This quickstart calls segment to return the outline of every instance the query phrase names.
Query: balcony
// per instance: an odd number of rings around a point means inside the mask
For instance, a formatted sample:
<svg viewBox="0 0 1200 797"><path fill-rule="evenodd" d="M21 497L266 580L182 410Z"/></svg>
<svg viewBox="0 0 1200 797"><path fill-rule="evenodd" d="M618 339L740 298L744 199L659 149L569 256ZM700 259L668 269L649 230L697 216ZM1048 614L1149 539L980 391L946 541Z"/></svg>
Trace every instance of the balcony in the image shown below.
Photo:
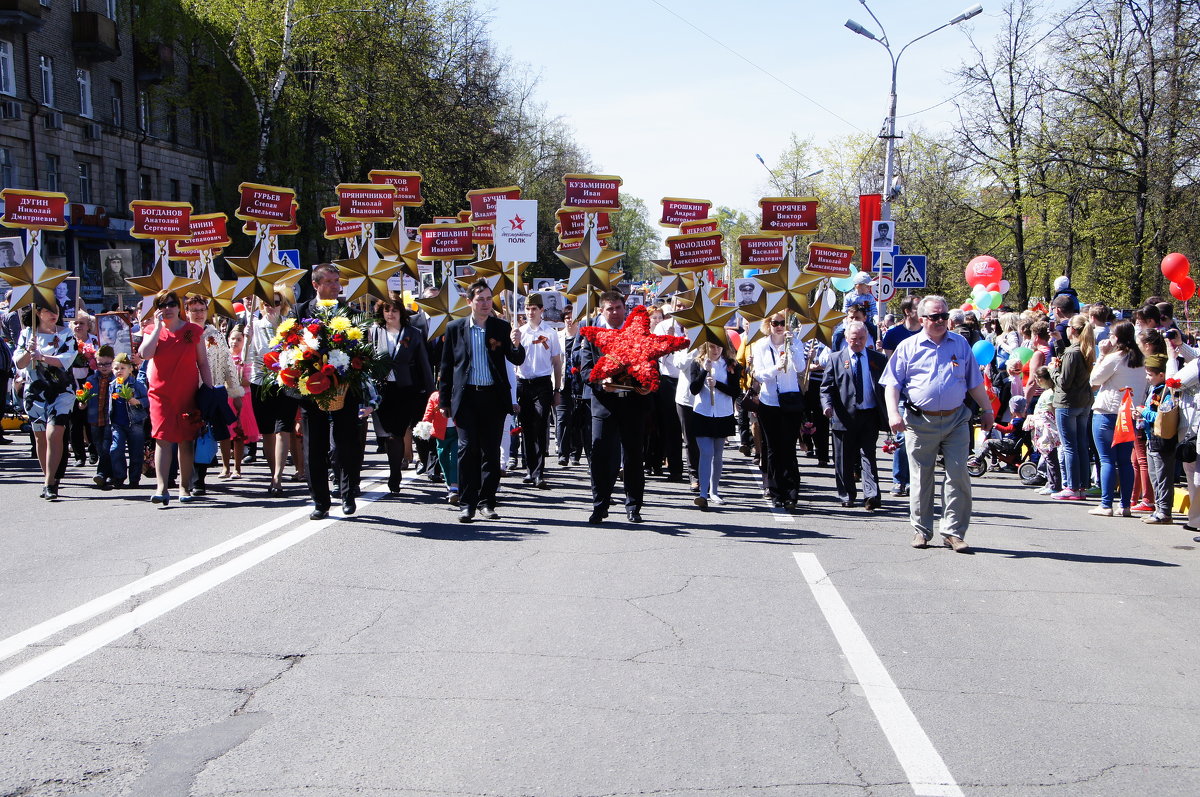
<svg viewBox="0 0 1200 797"><path fill-rule="evenodd" d="M121 54L115 21L100 13L83 11L72 13L72 43L75 54L82 59L95 62L114 60Z"/></svg>
<svg viewBox="0 0 1200 797"><path fill-rule="evenodd" d="M17 32L30 32L39 29L42 24L42 7L38 0L0 0L0 29L5 29Z"/></svg>
<svg viewBox="0 0 1200 797"><path fill-rule="evenodd" d="M160 83L174 76L175 67L173 47L169 44L157 41L143 41L136 44L135 63L136 78L139 82L148 83Z"/></svg>

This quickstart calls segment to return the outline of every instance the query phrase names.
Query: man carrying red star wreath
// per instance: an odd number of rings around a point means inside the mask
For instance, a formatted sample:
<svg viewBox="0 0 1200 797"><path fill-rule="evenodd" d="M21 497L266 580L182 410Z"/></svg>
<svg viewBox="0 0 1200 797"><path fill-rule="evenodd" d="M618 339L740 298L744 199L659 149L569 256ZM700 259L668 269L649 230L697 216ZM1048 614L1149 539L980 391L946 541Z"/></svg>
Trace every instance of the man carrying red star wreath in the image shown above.
<svg viewBox="0 0 1200 797"><path fill-rule="evenodd" d="M626 513L631 522L640 523L645 481L643 450L647 422L654 409L651 393L659 387L658 357L687 346L687 337L652 335L644 306L636 306L627 321L625 300L619 292L610 291L599 295L600 311L594 326L581 328L579 346L581 375L588 387L592 420L592 446L590 467L594 506L588 523L600 524L607 516L618 474L623 467Z"/></svg>

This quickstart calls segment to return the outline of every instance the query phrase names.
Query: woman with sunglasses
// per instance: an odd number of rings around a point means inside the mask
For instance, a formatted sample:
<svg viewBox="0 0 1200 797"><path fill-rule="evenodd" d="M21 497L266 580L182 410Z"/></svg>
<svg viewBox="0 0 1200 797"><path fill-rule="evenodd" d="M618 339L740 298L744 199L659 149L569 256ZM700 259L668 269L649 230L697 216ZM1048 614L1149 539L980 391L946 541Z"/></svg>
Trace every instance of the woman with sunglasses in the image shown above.
<svg viewBox="0 0 1200 797"><path fill-rule="evenodd" d="M22 313L23 328L20 333L13 364L24 371L25 392L23 402L36 441L37 455L44 479L41 497L51 500L58 499L58 486L63 470L63 435L70 415L76 403L71 378L67 370L77 357L76 338L67 328L59 325L61 307L39 307L27 306Z"/></svg>
<svg viewBox="0 0 1200 797"><path fill-rule="evenodd" d="M263 394L262 387L265 375L263 359L282 319L290 313L292 308L292 289L279 284L274 292L272 300L261 305L261 314L256 317L251 307L245 357L250 366L250 384L248 391L258 429L262 437L263 452L270 471L270 483L267 490L267 496L284 497L283 474L292 440L292 433L299 407L297 400L279 391ZM297 466L300 461L297 451Z"/></svg>
<svg viewBox="0 0 1200 797"><path fill-rule="evenodd" d="M798 335L788 334L786 314L780 311L762 323L768 336L754 344L752 351L754 374L760 384L758 417L764 440L764 482L773 508L794 508L798 500L799 480L797 457L797 445L803 417L803 397L800 386L806 366L805 348Z"/></svg>
<svg viewBox="0 0 1200 797"><path fill-rule="evenodd" d="M155 460L157 491L152 497L153 503L169 505L168 479L177 449L182 502L192 501L191 483L194 459L194 444L200 428L196 397L198 381L209 387L213 384L202 327L182 319L179 296L174 291L163 291L156 295L153 328L145 335L139 352L149 363L149 395L152 436L156 441Z"/></svg>

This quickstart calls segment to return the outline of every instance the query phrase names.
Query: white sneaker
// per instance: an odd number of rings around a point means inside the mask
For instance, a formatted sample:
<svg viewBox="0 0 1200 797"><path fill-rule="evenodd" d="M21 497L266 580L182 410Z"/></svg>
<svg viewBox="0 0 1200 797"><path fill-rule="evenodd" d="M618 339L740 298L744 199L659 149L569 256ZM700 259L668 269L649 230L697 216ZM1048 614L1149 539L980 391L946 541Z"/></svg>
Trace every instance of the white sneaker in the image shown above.
<svg viewBox="0 0 1200 797"><path fill-rule="evenodd" d="M1052 495L1055 491L1049 486L1044 486L1036 491L1037 494L1042 495Z"/></svg>
<svg viewBox="0 0 1200 797"><path fill-rule="evenodd" d="M709 499L709 503L715 506L720 506L726 503L719 494L713 493Z"/></svg>

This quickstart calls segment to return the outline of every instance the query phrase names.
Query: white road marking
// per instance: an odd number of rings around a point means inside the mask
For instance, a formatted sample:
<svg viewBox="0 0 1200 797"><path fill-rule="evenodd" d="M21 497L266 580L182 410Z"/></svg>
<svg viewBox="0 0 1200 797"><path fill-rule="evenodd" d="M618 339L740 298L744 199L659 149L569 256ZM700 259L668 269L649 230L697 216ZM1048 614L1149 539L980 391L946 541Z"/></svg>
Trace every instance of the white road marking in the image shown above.
<svg viewBox="0 0 1200 797"><path fill-rule="evenodd" d="M864 692L868 702L906 775L916 795L923 797L963 797L963 793L887 671L857 622L814 554L808 553L793 553L796 561Z"/></svg>
<svg viewBox="0 0 1200 797"><path fill-rule="evenodd" d="M0 675L0 701L55 673L125 635L277 554L303 541L347 516L337 514L318 521L309 521L175 587L159 596L76 637ZM385 495L384 491L370 492L378 482L364 486L360 506L372 503ZM300 514L309 514L311 507L290 512L273 522L281 525L285 518L293 520ZM95 602L91 602L73 611L77 612ZM29 635L34 628L17 636ZM260 532L261 526L251 531Z"/></svg>
<svg viewBox="0 0 1200 797"><path fill-rule="evenodd" d="M782 523L794 523L794 517L792 513L785 509L781 508L772 507L771 510L772 515L777 522Z"/></svg>

